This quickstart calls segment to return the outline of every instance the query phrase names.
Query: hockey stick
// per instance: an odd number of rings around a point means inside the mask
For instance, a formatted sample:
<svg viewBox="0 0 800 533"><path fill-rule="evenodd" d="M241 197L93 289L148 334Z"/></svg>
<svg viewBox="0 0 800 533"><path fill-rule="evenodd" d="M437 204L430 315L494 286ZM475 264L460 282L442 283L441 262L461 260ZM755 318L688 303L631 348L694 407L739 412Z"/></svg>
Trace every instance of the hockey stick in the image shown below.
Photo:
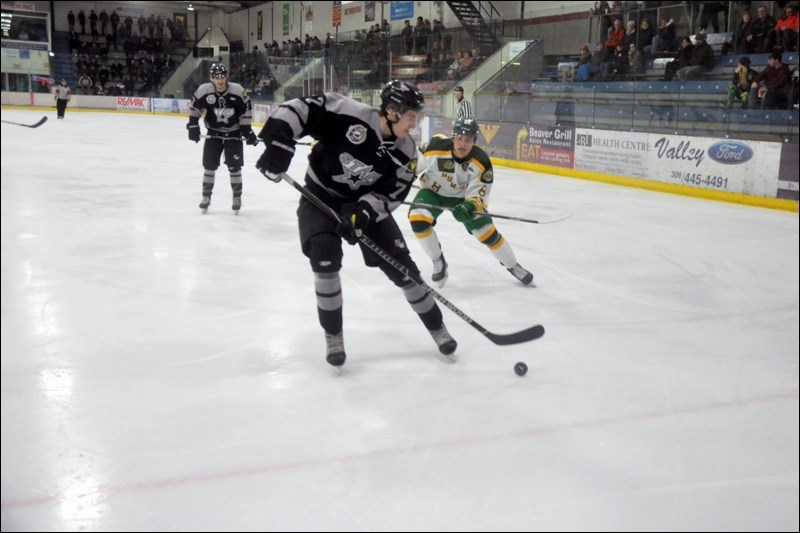
<svg viewBox="0 0 800 533"><path fill-rule="evenodd" d="M32 128L36 128L42 125L48 120L48 116L45 116L36 123L31 125L14 122L0 119L3 123L6 123L25 127Z"/></svg>
<svg viewBox="0 0 800 533"><path fill-rule="evenodd" d="M226 137L210 135L203 134L200 138L213 139L219 139L223 141L240 140L244 142L247 139L244 137ZM313 142L296 142L297 145L311 146ZM264 139L258 138L259 143L264 142Z"/></svg>
<svg viewBox="0 0 800 533"><path fill-rule="evenodd" d="M210 135L203 134L199 137L207 139L218 139L224 141L240 141L244 142L246 139L243 137L226 137ZM258 140L261 141L261 139Z"/></svg>
<svg viewBox="0 0 800 533"><path fill-rule="evenodd" d="M504 219L531 223L538 224L545 224L552 223L564 220L572 215L572 212L558 218L546 220L536 220L510 216L493 213L476 211L471 211L470 214L488 216L494 218ZM423 203L403 201L404 205L416 206L425 208L429 208L452 211L454 207L440 206Z"/></svg>
<svg viewBox="0 0 800 533"><path fill-rule="evenodd" d="M475 321L426 283L419 277L411 272L403 265L361 232L357 237L364 245L378 255L406 277L429 293L433 297L454 313L497 345L506 345L517 344L537 339L543 336L545 331L543 325L536 325L515 333L507 334L497 334L489 331ZM310 201L329 216L338 222L344 221L338 213L310 191L296 182L287 173L283 173L279 176L291 185Z"/></svg>

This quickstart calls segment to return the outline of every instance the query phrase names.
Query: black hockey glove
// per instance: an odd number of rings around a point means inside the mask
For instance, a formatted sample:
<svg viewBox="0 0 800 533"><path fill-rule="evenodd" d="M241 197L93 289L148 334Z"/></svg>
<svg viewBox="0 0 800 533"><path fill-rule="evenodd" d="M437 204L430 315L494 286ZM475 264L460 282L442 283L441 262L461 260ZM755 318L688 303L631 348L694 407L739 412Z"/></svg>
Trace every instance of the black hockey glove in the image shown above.
<svg viewBox="0 0 800 533"><path fill-rule="evenodd" d="M368 202L363 201L359 201L351 212L337 225L336 232L345 240L352 245L356 244L360 236L378 216Z"/></svg>
<svg viewBox="0 0 800 533"><path fill-rule="evenodd" d="M246 144L254 146L258 144L259 140L255 133L250 129L244 130L242 132L245 138Z"/></svg>
<svg viewBox="0 0 800 533"><path fill-rule="evenodd" d="M273 139L266 142L267 146L264 152L258 160L255 167L266 177L275 182L280 182L280 174L285 172L288 168L295 151L295 141L282 139Z"/></svg>
<svg viewBox="0 0 800 533"><path fill-rule="evenodd" d="M187 123L188 136L189 140L193 141L197 143L200 139L200 126L196 123Z"/></svg>

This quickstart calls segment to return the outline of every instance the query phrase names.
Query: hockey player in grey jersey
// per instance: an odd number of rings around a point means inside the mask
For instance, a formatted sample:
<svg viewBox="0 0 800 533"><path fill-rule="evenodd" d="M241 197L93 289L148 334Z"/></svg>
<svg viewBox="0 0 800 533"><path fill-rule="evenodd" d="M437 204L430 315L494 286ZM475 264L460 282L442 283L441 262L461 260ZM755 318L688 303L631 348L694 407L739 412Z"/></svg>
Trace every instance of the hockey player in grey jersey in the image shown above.
<svg viewBox="0 0 800 533"><path fill-rule="evenodd" d="M357 239L357 232L361 232L413 273L419 276L419 270L410 255L404 238L392 214L407 196L415 176L416 146L409 134L424 106L424 98L412 83L392 80L382 89L380 110L335 93L303 97L286 102L273 112L259 135L267 146L256 166L269 180L280 181L280 174L287 170L294 153L295 140L308 135L316 140L311 152L305 178L306 188L344 217L340 225L303 196L297 211L302 252L308 257L313 271L319 321L325 332L328 363L339 368L345 361L342 312L343 298L339 272L342 265L342 238L351 244L359 243L365 264L380 269L400 289L435 341L441 353L452 354L458 346L445 327L440 309L427 290L405 277Z"/></svg>
<svg viewBox="0 0 800 533"><path fill-rule="evenodd" d="M455 121L451 138L437 134L421 150L422 154L417 167L421 189L412 202L422 204L452 208L453 217L459 222L480 242L485 245L506 269L523 284L530 285L534 276L519 264L510 245L497 230L489 216L476 214L488 210L488 204L493 181L493 168L489 156L475 144L478 134L478 126L476 120L459 118ZM443 210L412 205L409 214L411 227L423 249L433 262L433 279L441 288L448 278L448 265L445 259L434 227Z"/></svg>
<svg viewBox="0 0 800 533"><path fill-rule="evenodd" d="M202 189L202 199L199 206L205 213L208 209L215 181L216 171L220 164L220 158L224 151L224 161L229 171L233 197L232 208L237 215L241 207L243 151L242 137L246 138L247 144L252 145L258 144L258 139L252 129L252 107L246 90L240 84L228 82L227 68L221 63L211 65L210 74L211 82L200 85L193 95L189 107L188 138L198 143L200 139L199 120L203 114L208 136L205 141L203 151L203 163L204 171Z"/></svg>

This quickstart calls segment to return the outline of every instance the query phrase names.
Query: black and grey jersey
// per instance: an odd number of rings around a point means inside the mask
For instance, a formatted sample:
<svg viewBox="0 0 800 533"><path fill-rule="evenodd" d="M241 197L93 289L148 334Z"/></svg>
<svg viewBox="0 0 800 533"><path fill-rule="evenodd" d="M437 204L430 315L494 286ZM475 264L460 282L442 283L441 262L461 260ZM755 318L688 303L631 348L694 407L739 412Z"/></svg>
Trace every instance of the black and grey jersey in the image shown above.
<svg viewBox="0 0 800 533"><path fill-rule="evenodd" d="M306 183L315 190L326 194L333 200L341 204L363 200L369 202L378 215L378 221L386 218L407 196L415 176L416 158L416 145L411 137L384 139L380 133L379 110L336 93L326 93L322 95L297 98L282 104L270 117L259 135L269 147L271 141L285 142L307 136L317 140L310 153Z"/></svg>
<svg viewBox="0 0 800 533"><path fill-rule="evenodd" d="M239 136L251 129L252 119L252 108L248 92L239 84L229 82L226 91L218 93L211 82L200 85L193 95L189 106L190 122L197 122L204 113L204 122L209 131L224 136Z"/></svg>

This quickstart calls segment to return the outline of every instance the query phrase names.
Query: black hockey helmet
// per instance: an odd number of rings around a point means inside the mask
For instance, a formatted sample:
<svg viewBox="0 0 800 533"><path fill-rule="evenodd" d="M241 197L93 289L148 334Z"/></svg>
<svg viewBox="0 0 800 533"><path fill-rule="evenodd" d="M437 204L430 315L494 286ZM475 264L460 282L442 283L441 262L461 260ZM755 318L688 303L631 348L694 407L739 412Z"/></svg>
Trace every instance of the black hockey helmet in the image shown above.
<svg viewBox="0 0 800 533"><path fill-rule="evenodd" d="M210 78L212 81L216 78L228 78L228 73L227 69L224 64L220 63L214 63L210 68Z"/></svg>
<svg viewBox="0 0 800 533"><path fill-rule="evenodd" d="M420 113L424 108L424 97L413 83L404 81L394 80L387 83L382 90L380 95L381 101L380 111L386 117L388 105L393 106L396 112L400 115L409 110L414 110Z"/></svg>
<svg viewBox="0 0 800 533"><path fill-rule="evenodd" d="M476 139L478 135L478 125L475 119L469 118L458 118L453 125L452 136L455 137L461 135L469 135Z"/></svg>

